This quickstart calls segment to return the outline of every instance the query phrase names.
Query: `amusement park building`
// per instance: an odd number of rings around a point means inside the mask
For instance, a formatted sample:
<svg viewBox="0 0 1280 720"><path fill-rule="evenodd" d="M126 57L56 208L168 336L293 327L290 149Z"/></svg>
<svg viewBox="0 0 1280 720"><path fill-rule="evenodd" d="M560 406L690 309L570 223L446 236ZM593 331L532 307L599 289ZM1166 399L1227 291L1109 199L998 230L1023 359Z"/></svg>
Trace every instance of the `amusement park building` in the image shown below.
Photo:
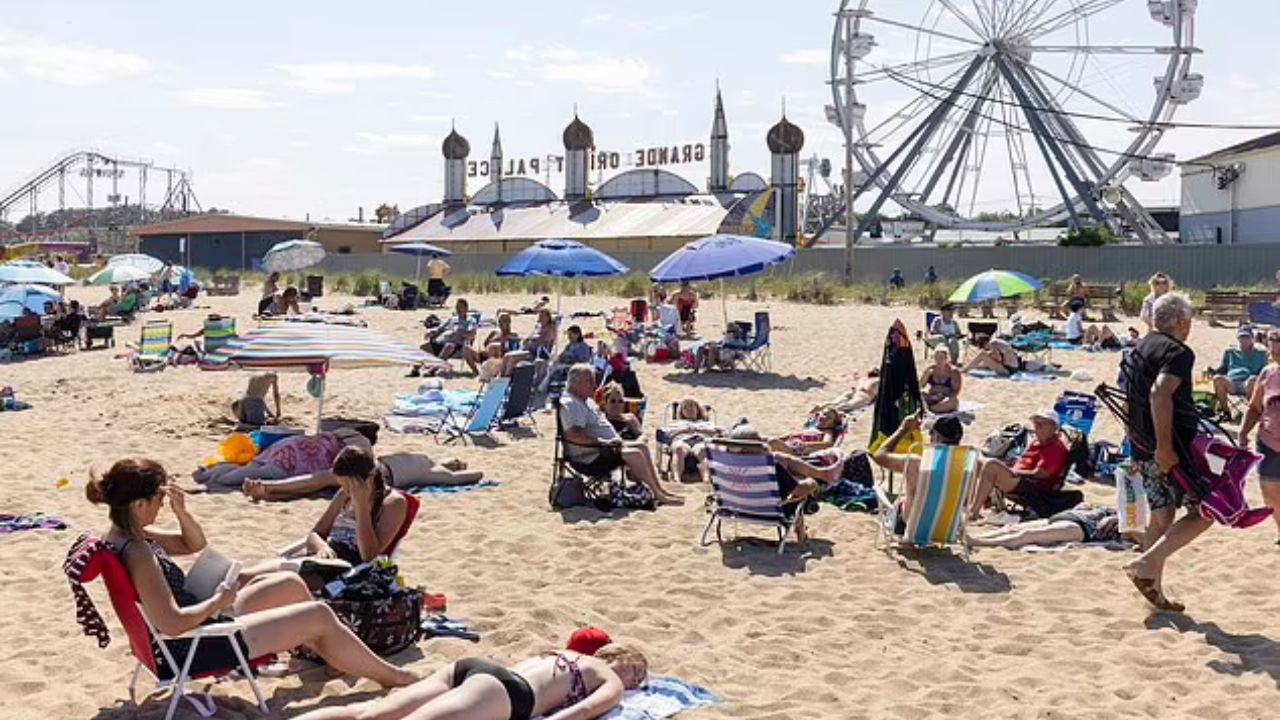
<svg viewBox="0 0 1280 720"><path fill-rule="evenodd" d="M730 176L728 135L721 95L717 92L710 142L635 151L619 164L617 154L599 151L592 129L575 116L562 135L564 154L543 161L564 171L564 189L560 195L528 175L538 175L536 166L525 172L526 163L505 158L496 126L489 158L469 161L470 143L455 130L444 139L445 191L442 201L417 208L399 217L384 234L384 246L408 242L424 242L446 247L456 253L505 253L521 249L540 240L552 238L574 239L606 251L671 251L689 241L717 233L745 234L796 242L798 218L798 154L804 145L803 131L783 117L765 137L773 157L773 169L769 181L751 172ZM708 161L708 184L703 190L662 166L701 161ZM591 188L589 174L630 164L633 169L623 170ZM469 197L466 191L466 177L487 177L488 183Z"/></svg>
<svg viewBox="0 0 1280 720"><path fill-rule="evenodd" d="M1280 132L1256 138L1197 158L1182 166L1180 237L1183 243L1250 244L1280 242Z"/></svg>
<svg viewBox="0 0 1280 720"><path fill-rule="evenodd" d="M386 226L380 224L338 223L322 223L222 214L204 214L133 228L130 233L139 240L139 251L169 262L203 268L252 270L258 269L262 258L274 244L290 239L307 238L321 243L329 254L376 253L380 247L379 239Z"/></svg>

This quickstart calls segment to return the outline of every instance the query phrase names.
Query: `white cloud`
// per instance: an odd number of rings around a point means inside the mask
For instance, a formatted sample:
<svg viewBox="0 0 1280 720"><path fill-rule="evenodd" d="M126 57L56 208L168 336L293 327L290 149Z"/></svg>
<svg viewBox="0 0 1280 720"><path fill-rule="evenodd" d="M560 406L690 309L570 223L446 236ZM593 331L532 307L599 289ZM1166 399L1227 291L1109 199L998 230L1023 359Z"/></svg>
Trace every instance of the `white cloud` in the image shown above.
<svg viewBox="0 0 1280 720"><path fill-rule="evenodd" d="M539 81L580 85L588 91L607 94L631 94L654 95L653 86L657 78L657 72L644 58L635 56L620 57L608 56L597 52L575 50L560 46L535 47L525 46L506 51L506 59L524 66ZM516 83L524 86L530 84L530 78L523 78Z"/></svg>
<svg viewBox="0 0 1280 720"><path fill-rule="evenodd" d="M141 56L109 49L84 45L71 45L50 41L39 36L0 30L0 77L10 76L16 71L31 77L70 86L83 87L98 85L142 74L150 70L150 63Z"/></svg>
<svg viewBox="0 0 1280 720"><path fill-rule="evenodd" d="M435 76L434 69L425 65L402 65L386 63L332 61L315 63L279 65L278 68L287 74L289 84L308 92L325 94L354 92L361 81L396 80L428 80Z"/></svg>
<svg viewBox="0 0 1280 720"><path fill-rule="evenodd" d="M492 70L487 73L490 78L497 80L511 80L516 77L514 73L506 71L500 71Z"/></svg>
<svg viewBox="0 0 1280 720"><path fill-rule="evenodd" d="M410 122L426 124L443 124L451 122L454 118L449 115L425 114L413 114L408 117Z"/></svg>
<svg viewBox="0 0 1280 720"><path fill-rule="evenodd" d="M228 87L203 87L177 91L174 96L184 105L221 109L247 110L276 108L284 105L269 91L248 88Z"/></svg>
<svg viewBox="0 0 1280 720"><path fill-rule="evenodd" d="M785 64L814 65L818 66L830 64L830 51L822 49L801 49L788 52L779 56L779 61Z"/></svg>
<svg viewBox="0 0 1280 720"><path fill-rule="evenodd" d="M418 148L424 148L436 146L441 142L440 136L433 134L393 133L379 133L364 131L355 133L356 142L345 145L342 149L349 153L360 155L374 155L397 149Z"/></svg>

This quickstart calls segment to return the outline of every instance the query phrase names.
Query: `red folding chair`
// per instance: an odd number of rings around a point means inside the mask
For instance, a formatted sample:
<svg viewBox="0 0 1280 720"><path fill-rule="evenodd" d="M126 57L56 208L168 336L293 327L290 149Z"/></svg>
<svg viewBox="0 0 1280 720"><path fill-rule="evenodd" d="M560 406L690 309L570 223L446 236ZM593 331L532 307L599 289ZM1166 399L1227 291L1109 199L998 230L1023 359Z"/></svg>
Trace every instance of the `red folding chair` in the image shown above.
<svg viewBox="0 0 1280 720"><path fill-rule="evenodd" d="M396 552L401 541L408 533L415 520L420 508L421 501L416 495L399 490L394 490L403 496L406 502L406 514L400 529L388 545L386 549L386 555L391 556Z"/></svg>
<svg viewBox="0 0 1280 720"><path fill-rule="evenodd" d="M71 548L64 569L73 585L102 578L114 609L125 630L136 663L129 687L130 697L137 704L135 690L140 672L144 669L155 679L156 687L148 696L161 689L173 689L164 720L171 720L176 710L179 699L185 697L202 717L211 717L217 710L211 694L206 691L202 700L187 690L187 681L206 679L220 680L238 673L249 682L261 711L267 715L269 711L253 670L275 661L274 654L247 660L236 641L231 643L238 661L236 666L191 672L191 666L201 639L229 637L245 628L240 622L232 621L203 625L181 635L171 636L160 633L147 618L140 603L136 589L123 564L108 545L87 534L81 536ZM190 642L182 663L177 663L174 651L182 652L177 641ZM98 643L105 647L105 630ZM77 615L85 615L85 609L80 606ZM175 677L171 668L180 668Z"/></svg>

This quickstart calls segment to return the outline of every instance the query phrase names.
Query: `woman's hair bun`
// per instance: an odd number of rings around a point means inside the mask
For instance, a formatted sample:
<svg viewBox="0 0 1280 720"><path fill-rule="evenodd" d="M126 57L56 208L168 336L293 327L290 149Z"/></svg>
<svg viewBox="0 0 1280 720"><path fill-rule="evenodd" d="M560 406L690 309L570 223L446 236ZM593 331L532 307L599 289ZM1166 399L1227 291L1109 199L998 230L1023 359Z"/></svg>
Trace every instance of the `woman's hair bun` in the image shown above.
<svg viewBox="0 0 1280 720"><path fill-rule="evenodd" d="M102 504L106 502L106 490L103 486L104 481L100 478L95 476L90 479L85 487L85 496L92 504Z"/></svg>

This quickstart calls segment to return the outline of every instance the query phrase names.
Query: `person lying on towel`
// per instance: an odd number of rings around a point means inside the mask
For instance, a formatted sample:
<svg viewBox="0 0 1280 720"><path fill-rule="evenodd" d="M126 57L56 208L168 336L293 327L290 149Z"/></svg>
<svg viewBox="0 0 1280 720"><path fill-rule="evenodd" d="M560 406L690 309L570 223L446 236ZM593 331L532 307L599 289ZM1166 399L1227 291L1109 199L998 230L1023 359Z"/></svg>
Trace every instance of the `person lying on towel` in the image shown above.
<svg viewBox="0 0 1280 720"><path fill-rule="evenodd" d="M387 487L406 489L425 486L454 486L475 484L484 479L484 471L467 469L466 463L456 458L449 458L439 464L423 453L391 453L377 456L377 467ZM330 468L283 479L249 479L244 481L243 492L253 500L286 500L308 496L326 490L342 487L342 479L336 468L341 451Z"/></svg>
<svg viewBox="0 0 1280 720"><path fill-rule="evenodd" d="M314 435L298 435L282 439L265 448L249 463L242 465L224 462L198 469L191 474L195 481L212 489L233 489L242 487L244 481L251 479L283 479L327 470L342 449L352 445L371 450L372 440L354 429L343 427L330 432L321 432Z"/></svg>
<svg viewBox="0 0 1280 720"><path fill-rule="evenodd" d="M534 717L569 718L588 720L602 717L621 703L623 692L643 685L648 675L648 661L640 652L626 646L611 643L598 649L594 656L566 650L541 655L521 662L508 669L487 659L468 657L446 665L427 678L401 691L377 700L318 710L299 716L297 720L356 720L360 718L466 718L470 720L528 720Z"/></svg>
<svg viewBox="0 0 1280 720"><path fill-rule="evenodd" d="M1000 527L987 534L971 538L971 544L978 547L1000 547L1008 549L1017 549L1028 546L1042 546L1046 547L1070 543L1107 543L1120 541L1122 537L1115 509L1110 507L1100 507L1082 504L1055 514L1046 519L1016 523Z"/></svg>

